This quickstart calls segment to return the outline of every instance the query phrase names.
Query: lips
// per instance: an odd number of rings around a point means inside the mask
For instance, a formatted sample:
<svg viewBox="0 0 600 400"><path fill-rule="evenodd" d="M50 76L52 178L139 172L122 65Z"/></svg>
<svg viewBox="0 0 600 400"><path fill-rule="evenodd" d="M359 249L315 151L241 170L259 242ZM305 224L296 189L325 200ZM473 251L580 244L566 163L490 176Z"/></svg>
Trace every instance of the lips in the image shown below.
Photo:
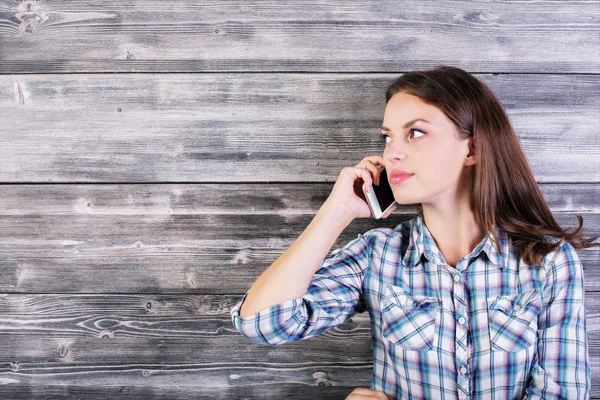
<svg viewBox="0 0 600 400"><path fill-rule="evenodd" d="M389 182L393 184L400 183L407 180L411 178L414 174L404 170L392 170L389 176Z"/></svg>

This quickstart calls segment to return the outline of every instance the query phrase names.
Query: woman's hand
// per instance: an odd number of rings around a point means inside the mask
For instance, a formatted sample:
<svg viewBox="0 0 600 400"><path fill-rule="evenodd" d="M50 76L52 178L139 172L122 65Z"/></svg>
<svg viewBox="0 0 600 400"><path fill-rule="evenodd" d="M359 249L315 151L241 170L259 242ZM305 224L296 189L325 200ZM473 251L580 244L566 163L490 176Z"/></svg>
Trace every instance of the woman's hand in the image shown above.
<svg viewBox="0 0 600 400"><path fill-rule="evenodd" d="M360 400L364 399L375 400L389 400L388 396L384 392L380 391L374 391L369 389L363 388L358 387L352 392L347 396L345 400Z"/></svg>
<svg viewBox="0 0 600 400"><path fill-rule="evenodd" d="M325 202L334 207L345 209L354 218L362 218L373 217L362 189L363 181L365 190L373 186L373 182L379 184L380 172L376 165L384 165L382 156L367 156L354 167L344 167L341 171L329 197ZM389 211L383 214L382 218L386 218L398 205L394 204Z"/></svg>

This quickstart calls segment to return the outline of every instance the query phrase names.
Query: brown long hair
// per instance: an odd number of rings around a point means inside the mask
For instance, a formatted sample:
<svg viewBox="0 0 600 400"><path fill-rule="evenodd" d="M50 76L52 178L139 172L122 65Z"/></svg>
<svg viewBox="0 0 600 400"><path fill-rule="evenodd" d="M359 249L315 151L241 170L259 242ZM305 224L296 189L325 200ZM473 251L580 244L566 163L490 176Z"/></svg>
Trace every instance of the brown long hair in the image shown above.
<svg viewBox="0 0 600 400"><path fill-rule="evenodd" d="M492 232L492 238L498 247L497 232L493 227L500 226L509 234L516 249L528 265L541 264L543 257L559 247L561 238L568 242L577 250L600 245L593 242L599 237L583 238L581 234L584 219L578 214L579 227L573 232L564 231L553 216L539 188L508 117L500 102L486 84L460 68L442 65L430 70L418 70L405 73L396 79L386 90L386 105L394 94L401 92L416 96L441 110L457 126L460 139L473 138L473 148L479 159L474 165L471 185L472 191L470 201L476 219L486 232ZM422 216L422 205L417 206L417 213ZM546 235L560 240L547 240Z"/></svg>

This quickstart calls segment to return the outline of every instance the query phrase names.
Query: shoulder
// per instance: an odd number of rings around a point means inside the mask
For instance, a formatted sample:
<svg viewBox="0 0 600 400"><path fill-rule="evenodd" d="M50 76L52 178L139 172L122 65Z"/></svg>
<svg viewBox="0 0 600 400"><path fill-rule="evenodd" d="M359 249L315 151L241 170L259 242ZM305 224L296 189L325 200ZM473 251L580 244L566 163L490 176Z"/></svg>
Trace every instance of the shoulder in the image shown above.
<svg viewBox="0 0 600 400"><path fill-rule="evenodd" d="M577 252L571 243L562 239L554 237L551 239L554 243L558 242L558 247L546 254L543 260L544 268L554 268L567 264L571 264L579 261L579 257Z"/></svg>
<svg viewBox="0 0 600 400"><path fill-rule="evenodd" d="M366 238L367 240L372 241L386 242L392 239L404 240L408 239L410 232L410 227L411 219L398 224L392 227L379 227L371 229L360 235Z"/></svg>
<svg viewBox="0 0 600 400"><path fill-rule="evenodd" d="M543 264L547 277L549 281L558 281L569 280L581 276L583 268L578 254L572 244L562 239L556 238L552 238L559 243L557 248L546 255L543 260Z"/></svg>
<svg viewBox="0 0 600 400"><path fill-rule="evenodd" d="M384 257L385 254L399 252L403 255L410 243L411 227L411 219L398 224L396 226L384 227L379 227L371 229L358 236L362 238L364 244L368 247L373 257Z"/></svg>

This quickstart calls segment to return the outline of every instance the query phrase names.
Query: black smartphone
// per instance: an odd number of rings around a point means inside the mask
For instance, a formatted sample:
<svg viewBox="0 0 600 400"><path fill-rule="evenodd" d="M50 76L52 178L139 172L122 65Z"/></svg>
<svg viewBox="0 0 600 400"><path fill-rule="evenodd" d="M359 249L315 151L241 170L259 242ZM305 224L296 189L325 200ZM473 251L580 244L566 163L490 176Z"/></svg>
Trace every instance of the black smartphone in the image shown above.
<svg viewBox="0 0 600 400"><path fill-rule="evenodd" d="M383 166L378 166L380 173L379 185L372 184L372 190L370 193L364 192L366 199L375 219L379 219L390 208L396 203L391 186L390 186L386 172Z"/></svg>

